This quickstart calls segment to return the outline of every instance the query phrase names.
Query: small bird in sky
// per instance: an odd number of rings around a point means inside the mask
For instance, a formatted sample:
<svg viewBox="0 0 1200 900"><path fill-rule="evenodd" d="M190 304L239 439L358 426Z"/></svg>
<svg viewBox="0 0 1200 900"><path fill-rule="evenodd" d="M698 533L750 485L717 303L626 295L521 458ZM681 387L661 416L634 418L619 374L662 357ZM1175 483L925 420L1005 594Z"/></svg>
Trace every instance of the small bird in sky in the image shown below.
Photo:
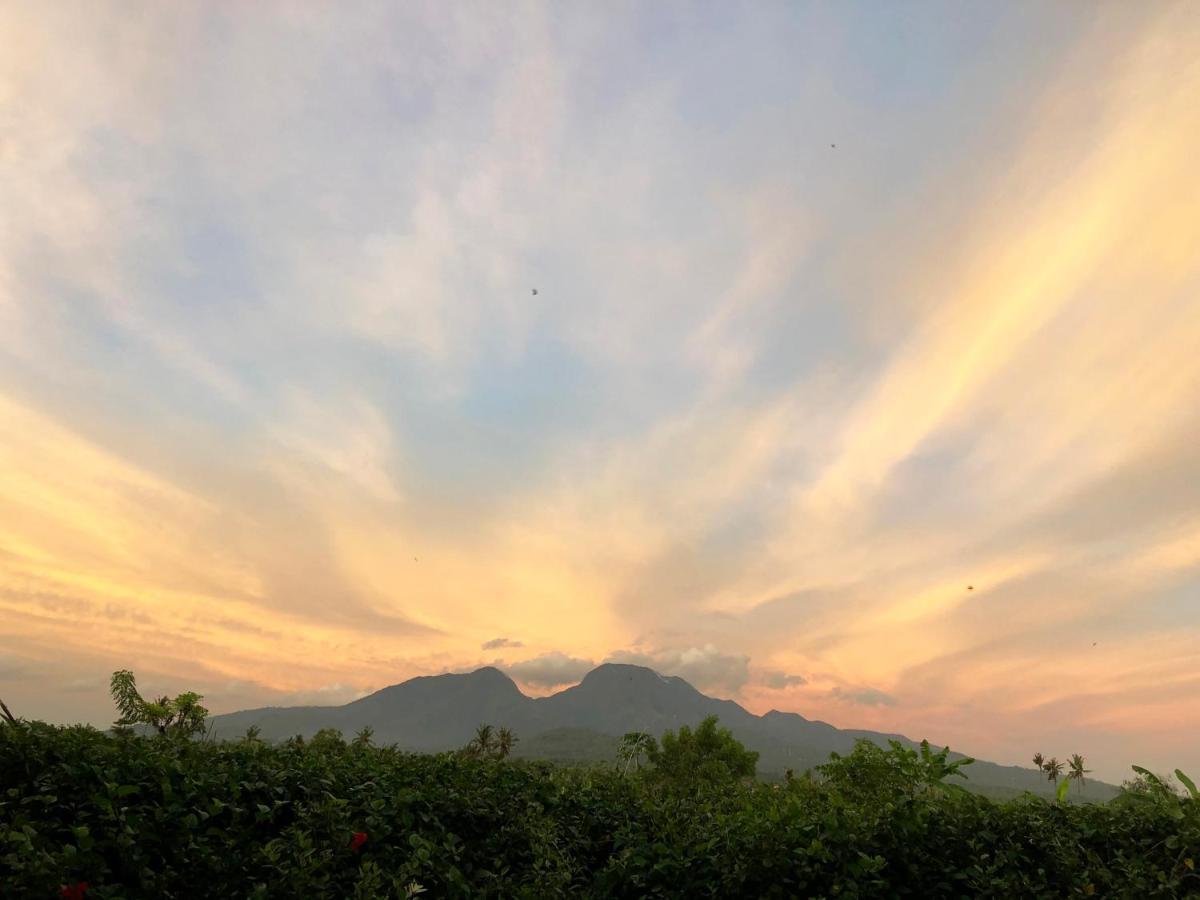
<svg viewBox="0 0 1200 900"><path fill-rule="evenodd" d="M973 586L972 585L968 585L967 588L969 591L973 590Z"/></svg>
<svg viewBox="0 0 1200 900"><path fill-rule="evenodd" d="M537 296L538 295L538 291L535 287L533 290L532 288L532 294L533 296Z"/></svg>
<svg viewBox="0 0 1200 900"><path fill-rule="evenodd" d="M830 146L832 148L836 148L836 144L831 143Z"/></svg>

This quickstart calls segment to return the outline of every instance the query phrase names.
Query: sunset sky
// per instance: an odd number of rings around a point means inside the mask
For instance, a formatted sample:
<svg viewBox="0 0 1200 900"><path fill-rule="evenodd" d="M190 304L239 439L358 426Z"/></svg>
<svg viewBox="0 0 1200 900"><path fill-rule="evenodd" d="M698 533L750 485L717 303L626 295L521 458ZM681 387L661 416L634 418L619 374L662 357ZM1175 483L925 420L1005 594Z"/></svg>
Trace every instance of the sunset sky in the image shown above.
<svg viewBox="0 0 1200 900"><path fill-rule="evenodd" d="M602 660L641 663L748 706L927 738L1003 763L1082 752L1098 775L1119 782L1132 764L1200 771L1200 6L1182 3L124 3L0 4L0 699L27 718L109 724L108 673L131 667L148 692L198 689L211 710L347 700L413 676L499 665L532 694L571 684Z"/></svg>

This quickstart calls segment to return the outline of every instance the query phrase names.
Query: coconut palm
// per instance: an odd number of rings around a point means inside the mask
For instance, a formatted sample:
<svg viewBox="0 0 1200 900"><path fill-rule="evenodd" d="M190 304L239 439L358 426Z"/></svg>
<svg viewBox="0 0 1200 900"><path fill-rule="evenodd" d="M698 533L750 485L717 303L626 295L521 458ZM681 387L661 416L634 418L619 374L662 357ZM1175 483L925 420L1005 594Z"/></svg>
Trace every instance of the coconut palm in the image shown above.
<svg viewBox="0 0 1200 900"><path fill-rule="evenodd" d="M1085 759L1079 754L1073 754L1070 760L1068 778L1077 781L1081 788L1086 784L1084 776L1092 771L1085 768Z"/></svg>
<svg viewBox="0 0 1200 900"><path fill-rule="evenodd" d="M1064 764L1058 761L1056 757L1052 757L1043 764L1043 768L1049 780L1056 784L1063 772L1064 768Z"/></svg>
<svg viewBox="0 0 1200 900"><path fill-rule="evenodd" d="M1039 752L1034 754L1032 760L1037 768L1042 771L1045 759L1042 753Z"/></svg>
<svg viewBox="0 0 1200 900"><path fill-rule="evenodd" d="M495 747L495 734L493 726L489 724L482 724L477 727L475 736L469 746L480 756L489 756Z"/></svg>
<svg viewBox="0 0 1200 900"><path fill-rule="evenodd" d="M498 757L503 758L507 757L511 752L514 745L518 740L509 728L505 727L498 728L495 744L495 750Z"/></svg>

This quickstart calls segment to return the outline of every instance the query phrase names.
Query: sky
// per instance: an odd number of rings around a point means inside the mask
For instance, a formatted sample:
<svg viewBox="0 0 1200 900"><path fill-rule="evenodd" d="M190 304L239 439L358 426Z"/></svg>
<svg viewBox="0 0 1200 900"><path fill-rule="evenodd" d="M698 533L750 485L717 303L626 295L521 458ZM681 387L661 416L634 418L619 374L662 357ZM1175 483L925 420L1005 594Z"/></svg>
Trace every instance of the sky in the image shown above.
<svg viewBox="0 0 1200 900"><path fill-rule="evenodd" d="M1191 2L939 3L13 3L0 7L0 695L19 716L110 724L107 675L130 667L148 693L200 690L211 712L294 703L341 703L412 676L498 665L532 695L561 689L604 660L648 665L761 713L776 707L844 726L896 731L1005 763L1082 752L1098 776L1120 782L1131 765L1200 771L1200 42L1200 10Z"/></svg>

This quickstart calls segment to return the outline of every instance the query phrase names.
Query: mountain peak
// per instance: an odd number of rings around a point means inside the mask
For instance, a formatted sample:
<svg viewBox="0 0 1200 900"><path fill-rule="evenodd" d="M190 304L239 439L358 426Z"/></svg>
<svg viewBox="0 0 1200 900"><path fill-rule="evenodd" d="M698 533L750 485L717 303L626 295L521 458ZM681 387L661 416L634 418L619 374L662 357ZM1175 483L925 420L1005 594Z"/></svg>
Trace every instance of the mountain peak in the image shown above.
<svg viewBox="0 0 1200 900"><path fill-rule="evenodd" d="M465 677L482 683L511 684L515 684L510 677L494 666L485 666L463 675Z"/></svg>
<svg viewBox="0 0 1200 900"><path fill-rule="evenodd" d="M669 683L683 680L678 678L664 676L647 667L633 664L615 663L602 663L585 676L581 683L593 685L617 683L621 682L638 684Z"/></svg>
<svg viewBox="0 0 1200 900"><path fill-rule="evenodd" d="M862 737L882 747L891 738L913 747L916 743L896 735L837 728L828 723L777 710L758 717L734 702L707 696L680 677L663 675L645 666L608 662L595 668L578 684L546 697L527 697L505 673L490 665L470 672L415 677L340 707L249 710L211 718L218 737L234 737L257 724L266 738L285 738L295 734L311 735L323 727L335 727L348 735L369 724L380 742L394 742L411 750L442 751L465 745L482 722L507 727L531 743L540 735L552 736L544 749L556 758L612 760L614 743L625 733L639 731L656 735L685 726L693 727L712 714L749 748L760 753L759 771L781 775L787 768L797 771L826 762L831 752L848 753ZM1029 790L1045 795L1053 790L1040 771L1003 767L981 761L969 768L970 785L993 787L1010 792ZM1107 800L1117 789L1090 781L1085 795ZM581 742L592 748L582 755L577 751Z"/></svg>

